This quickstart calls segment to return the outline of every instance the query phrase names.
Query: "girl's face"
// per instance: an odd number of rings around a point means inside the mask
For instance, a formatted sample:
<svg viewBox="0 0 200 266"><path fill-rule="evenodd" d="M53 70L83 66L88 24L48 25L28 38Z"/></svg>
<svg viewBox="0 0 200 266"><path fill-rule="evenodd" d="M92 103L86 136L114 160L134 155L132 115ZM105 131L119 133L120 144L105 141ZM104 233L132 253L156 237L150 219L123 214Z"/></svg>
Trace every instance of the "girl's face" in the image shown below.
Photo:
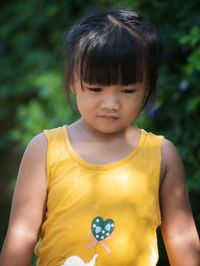
<svg viewBox="0 0 200 266"><path fill-rule="evenodd" d="M82 89L80 79L75 84L73 91L76 95L76 99L78 108L82 118L85 123L90 127L102 133L116 133L128 127L137 117L140 112L144 102L145 97L148 92L145 87L144 83L138 83L131 85L124 86L120 85L101 86L94 84L89 84L82 82L83 87Z"/></svg>

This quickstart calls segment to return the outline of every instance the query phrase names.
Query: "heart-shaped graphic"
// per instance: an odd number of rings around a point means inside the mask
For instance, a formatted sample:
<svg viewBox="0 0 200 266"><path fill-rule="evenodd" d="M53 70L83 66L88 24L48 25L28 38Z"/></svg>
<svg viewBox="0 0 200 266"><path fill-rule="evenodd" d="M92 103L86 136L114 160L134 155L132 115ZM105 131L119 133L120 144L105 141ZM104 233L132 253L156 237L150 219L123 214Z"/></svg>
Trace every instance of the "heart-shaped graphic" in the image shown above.
<svg viewBox="0 0 200 266"><path fill-rule="evenodd" d="M112 219L108 219L104 221L102 217L95 217L92 222L91 227L92 232L94 236L97 241L101 241L105 239L111 235L114 229L114 227L115 225L113 220Z"/></svg>

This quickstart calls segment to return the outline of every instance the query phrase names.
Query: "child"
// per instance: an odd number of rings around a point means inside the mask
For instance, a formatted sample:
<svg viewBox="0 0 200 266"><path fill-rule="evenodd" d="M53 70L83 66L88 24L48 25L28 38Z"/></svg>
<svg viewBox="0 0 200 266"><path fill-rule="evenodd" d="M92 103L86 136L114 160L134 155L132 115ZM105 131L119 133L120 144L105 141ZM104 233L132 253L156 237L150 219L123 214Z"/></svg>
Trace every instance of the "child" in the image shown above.
<svg viewBox="0 0 200 266"><path fill-rule="evenodd" d="M81 118L70 125L47 130L33 138L26 150L21 163L12 209L8 231L2 252L1 266L30 266L34 246L38 259L37 265L44 266L73 266L89 265L108 266L155 266L158 260L156 229L160 225L171 266L199 266L199 239L189 204L182 162L174 145L163 137L154 135L136 127L132 122L136 119L151 95L155 93L157 70L161 55L162 47L158 31L135 12L118 10L91 15L72 28L67 37L66 48L66 85L75 95Z"/></svg>

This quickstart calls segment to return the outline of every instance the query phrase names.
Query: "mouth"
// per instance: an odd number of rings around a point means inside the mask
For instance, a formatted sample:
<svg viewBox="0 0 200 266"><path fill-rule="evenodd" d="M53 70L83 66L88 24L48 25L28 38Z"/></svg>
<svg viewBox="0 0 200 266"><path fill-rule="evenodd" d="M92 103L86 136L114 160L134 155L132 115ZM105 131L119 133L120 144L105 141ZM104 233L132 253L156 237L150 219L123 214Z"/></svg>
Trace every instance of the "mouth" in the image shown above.
<svg viewBox="0 0 200 266"><path fill-rule="evenodd" d="M103 119L110 120L115 120L119 119L119 117L111 115L100 115L99 117Z"/></svg>

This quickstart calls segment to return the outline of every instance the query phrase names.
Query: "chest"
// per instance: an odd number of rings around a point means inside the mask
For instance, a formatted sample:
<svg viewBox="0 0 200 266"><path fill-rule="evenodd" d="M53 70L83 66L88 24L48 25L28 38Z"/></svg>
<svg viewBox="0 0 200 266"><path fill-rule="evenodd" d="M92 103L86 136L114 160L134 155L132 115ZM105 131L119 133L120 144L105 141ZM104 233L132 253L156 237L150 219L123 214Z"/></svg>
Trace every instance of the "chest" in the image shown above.
<svg viewBox="0 0 200 266"><path fill-rule="evenodd" d="M70 210L73 202L76 209L76 203L78 203L79 208L83 208L92 202L99 208L108 208L105 206L114 207L125 203L131 206L141 206L141 204L146 207L152 204L155 198L156 188L155 172L145 169L144 165L139 163L134 165L130 161L114 169L98 170L89 169L81 167L72 162L67 162L70 164L63 163L57 170L53 179L49 193L49 199L51 207L56 208L61 202L65 201L65 207L69 207Z"/></svg>
<svg viewBox="0 0 200 266"><path fill-rule="evenodd" d="M135 148L135 147L134 143L130 144L124 141L118 141L120 142L112 143L102 143L94 142L88 143L82 142L74 143L73 145L73 149L76 154L83 160L89 163L103 165L108 164L119 161L125 158L131 154Z"/></svg>

